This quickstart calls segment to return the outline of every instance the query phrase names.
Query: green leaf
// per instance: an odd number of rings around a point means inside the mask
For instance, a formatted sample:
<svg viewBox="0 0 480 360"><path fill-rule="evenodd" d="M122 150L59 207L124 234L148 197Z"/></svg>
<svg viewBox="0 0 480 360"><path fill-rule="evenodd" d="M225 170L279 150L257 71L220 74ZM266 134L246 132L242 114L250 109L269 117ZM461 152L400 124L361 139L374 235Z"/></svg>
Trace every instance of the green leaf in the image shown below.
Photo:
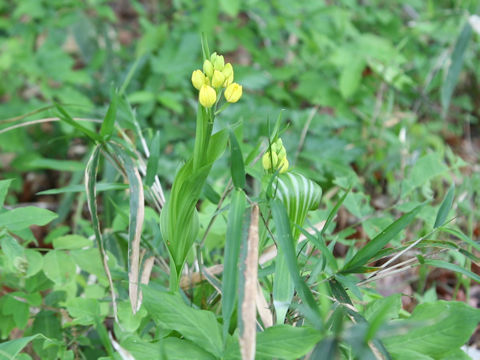
<svg viewBox="0 0 480 360"><path fill-rule="evenodd" d="M245 169L242 152L241 151L240 146L234 132L231 130L229 131L230 143L230 160L231 174L234 186L238 188L245 188Z"/></svg>
<svg viewBox="0 0 480 360"><path fill-rule="evenodd" d="M268 328L264 331L257 334L256 354L256 359L272 359L276 358L283 359L296 359L300 358L309 352L314 346L318 342L322 339L322 335L319 331L309 327L297 327L285 325L277 325Z"/></svg>
<svg viewBox="0 0 480 360"><path fill-rule="evenodd" d="M0 180L0 209L3 207L4 203L8 190L9 187L13 179L7 179L3 180Z"/></svg>
<svg viewBox="0 0 480 360"><path fill-rule="evenodd" d="M70 315L73 319L73 324L85 325L94 325L101 318L99 302L95 299L89 299L77 297L68 300L65 305Z"/></svg>
<svg viewBox="0 0 480 360"><path fill-rule="evenodd" d="M86 135L91 139L98 142L102 142L103 138L98 134L92 131L75 121L62 106L58 104L54 104L59 113L59 117L60 119Z"/></svg>
<svg viewBox="0 0 480 360"><path fill-rule="evenodd" d="M348 263L344 267L341 272L344 273L356 272L360 268L368 263L381 249L402 230L408 226L424 205L424 204L418 206L411 211L405 214L385 229L378 235L358 251Z"/></svg>
<svg viewBox="0 0 480 360"><path fill-rule="evenodd" d="M117 107L119 95L117 91L113 89L111 98L111 102L101 126L100 132L100 136L105 140L110 139L113 133L115 124L117 111Z"/></svg>
<svg viewBox="0 0 480 360"><path fill-rule="evenodd" d="M240 9L241 1L242 0L220 0L220 6L221 8L224 12L232 17L236 17Z"/></svg>
<svg viewBox="0 0 480 360"><path fill-rule="evenodd" d="M322 194L322 190L319 185L302 175L290 172L279 175L273 185L273 193L285 204L290 222L290 226L294 229L292 234L295 241L297 240L301 232L298 227L303 227L307 214L309 210L316 210L319 206Z"/></svg>
<svg viewBox="0 0 480 360"><path fill-rule="evenodd" d="M45 337L41 334L37 334L32 336L13 340L0 343L0 360L11 360L15 359L22 349L31 341L39 337Z"/></svg>
<svg viewBox="0 0 480 360"><path fill-rule="evenodd" d="M57 284L63 285L74 280L76 275L76 269L75 265L71 260L69 255L62 251L56 250L52 250L47 253L44 258L44 263L43 270L46 276L51 280Z"/></svg>
<svg viewBox="0 0 480 360"><path fill-rule="evenodd" d="M4 213L0 214L0 227L4 226L5 227L12 231L20 230L25 229L33 225L37 225L42 226L47 224L56 218L58 218L56 214L46 209L30 206L25 207L21 207L8 211Z"/></svg>
<svg viewBox="0 0 480 360"><path fill-rule="evenodd" d="M53 239L53 247L58 250L59 249L80 249L86 247L92 247L92 241L82 236L76 235L66 235Z"/></svg>
<svg viewBox="0 0 480 360"><path fill-rule="evenodd" d="M132 308L136 310L139 292L138 285L140 282L140 247L141 235L144 219L144 195L142 181L139 172L132 159L121 147L112 143L107 144L113 148L115 154L125 171L128 180L130 193L129 200L129 226L128 257L129 287L129 292Z"/></svg>
<svg viewBox="0 0 480 360"><path fill-rule="evenodd" d="M464 56L469 42L472 34L472 29L471 25L467 22L464 26L456 42L451 58L451 62L446 78L442 85L441 92L441 99L443 114L446 115L450 104L451 98L457 83L463 64Z"/></svg>
<svg viewBox="0 0 480 360"><path fill-rule="evenodd" d="M156 290L143 285L143 303L156 323L167 329L176 331L187 339L200 346L205 350L220 358L223 351L223 344L221 328L213 312L194 309L186 305L179 296Z"/></svg>
<svg viewBox="0 0 480 360"><path fill-rule="evenodd" d="M362 78L362 73L365 67L365 61L361 56L351 57L351 61L347 62L341 73L339 84L340 92L343 98L346 99L350 98L358 89L360 85Z"/></svg>
<svg viewBox="0 0 480 360"><path fill-rule="evenodd" d="M272 211L272 215L277 231L277 243L280 250L279 255L283 254L285 258L288 269L293 280L298 293L305 304L307 306L312 319L310 319L315 326L320 327L322 326L322 321L318 311L318 307L310 290L300 275L298 267L292 234L290 227L290 221L288 217L286 209L281 200L277 199L270 200L270 206Z"/></svg>
<svg viewBox="0 0 480 360"><path fill-rule="evenodd" d="M153 183L157 174L158 169L158 165L160 154L160 133L161 132L157 131L152 141L150 149L150 154L148 159L147 166L145 181L145 185L150 187Z"/></svg>
<svg viewBox="0 0 480 360"><path fill-rule="evenodd" d="M470 338L480 320L480 311L460 302L447 301L438 301L418 305L410 317L404 320L396 320L391 323L403 330L400 334L393 336L389 336L383 339L385 346L395 359L402 360L412 359L409 354L404 351L407 349L413 352L417 352L425 356L429 356L436 359L441 359L444 354L460 347Z"/></svg>
<svg viewBox="0 0 480 360"><path fill-rule="evenodd" d="M480 283L480 276L462 267L455 264L451 263L441 260L429 259L425 259L424 263L435 267L447 269L456 272L460 273L479 283Z"/></svg>
<svg viewBox="0 0 480 360"><path fill-rule="evenodd" d="M452 185L445 196L445 197L441 205L438 210L434 226L434 228L436 228L443 225L445 222L449 212L452 206L454 197L455 190L455 186L453 182Z"/></svg>
<svg viewBox="0 0 480 360"><path fill-rule="evenodd" d="M413 166L408 177L405 179L402 191L402 197L406 196L412 191L417 188L425 184L432 179L438 176L447 172L448 168L443 161L438 153L430 153L426 155L418 159L418 160Z"/></svg>
<svg viewBox="0 0 480 360"><path fill-rule="evenodd" d="M230 324L230 320L232 315L237 297L238 273L238 262L240 254L240 246L244 235L243 226L243 222L246 206L246 200L245 193L240 189L236 189L233 194L228 217L228 223L226 235L224 262L224 269L222 281L222 303L223 331L224 339L226 338Z"/></svg>
<svg viewBox="0 0 480 360"><path fill-rule="evenodd" d="M461 232L455 229L448 227L442 227L438 230L449 233L462 240L466 243L470 245L478 251L480 251L480 243L474 241L469 237Z"/></svg>
<svg viewBox="0 0 480 360"><path fill-rule="evenodd" d="M183 340L178 338L172 337L164 339L161 343L165 353L168 354L168 360L183 360L187 359L206 360L212 360L219 359L204 350L201 344L195 344L187 340Z"/></svg>

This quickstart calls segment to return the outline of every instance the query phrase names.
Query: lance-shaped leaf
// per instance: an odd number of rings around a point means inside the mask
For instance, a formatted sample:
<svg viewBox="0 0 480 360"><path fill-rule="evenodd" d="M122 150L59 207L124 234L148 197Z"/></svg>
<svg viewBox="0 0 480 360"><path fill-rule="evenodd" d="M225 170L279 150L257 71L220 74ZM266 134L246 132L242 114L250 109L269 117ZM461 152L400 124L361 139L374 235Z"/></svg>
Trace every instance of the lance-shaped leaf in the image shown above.
<svg viewBox="0 0 480 360"><path fill-rule="evenodd" d="M246 198L243 190L237 189L233 194L228 217L228 223L225 246L224 269L222 281L222 304L223 328L224 340L229 330L230 321L234 308L237 297L238 271L238 262L240 251L240 247L244 233L243 229L244 217L246 206Z"/></svg>
<svg viewBox="0 0 480 360"><path fill-rule="evenodd" d="M139 287L140 247L141 235L144 218L144 195L142 181L139 172L132 159L121 147L113 143L108 144L114 150L113 152L116 156L123 167L128 180L130 193L129 232L128 250L129 254L129 295L133 313L135 314L137 310Z"/></svg>

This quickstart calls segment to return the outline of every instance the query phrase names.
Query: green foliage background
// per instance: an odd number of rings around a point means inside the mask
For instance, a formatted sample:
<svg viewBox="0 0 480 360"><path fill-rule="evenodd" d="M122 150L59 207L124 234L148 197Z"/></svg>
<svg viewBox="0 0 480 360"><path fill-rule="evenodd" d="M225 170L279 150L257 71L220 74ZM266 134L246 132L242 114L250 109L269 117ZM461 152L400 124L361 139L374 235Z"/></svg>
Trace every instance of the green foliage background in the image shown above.
<svg viewBox="0 0 480 360"><path fill-rule="evenodd" d="M109 280L105 274L85 204L90 201L82 191L85 166L94 145L88 138L94 133L99 143L111 135L128 157L143 148L141 133L152 153L145 185L151 186L154 172L167 192L181 163L190 158L194 145L197 100L189 76L202 64L201 32L208 38L209 45L235 66L235 81L244 86L241 101L225 110L215 122L214 132L227 128L238 149L214 163L198 206L200 231L187 260L209 266L224 262L225 233L242 238L242 229L228 229L229 216L238 223L240 214L227 213L230 200L217 212L217 204L230 179L229 157L255 157L266 143L277 117L287 127L282 136L293 169L320 185L324 193L319 210L310 213L307 225L328 221L318 238L308 239L323 255L314 260L297 248L298 257L283 258L284 276L299 269L311 279L295 278L296 301L310 305L310 288L337 299L330 314L320 306L320 314L299 310L304 316L298 326L277 325L257 334L257 358L300 358L309 352L349 358L370 358L369 341L381 341L394 358L463 358L458 349L468 339L478 321L478 311L461 303L438 301L442 296L431 282L433 266L455 272L449 295L452 300L461 292L467 301L480 277L471 263L478 263L479 191L480 46L478 1L284 1L226 0L120 1L0 0L0 179L0 294L0 338L0 353L17 354L31 340L29 355L55 359L118 357L107 334L113 327L117 341L137 358L238 358L236 294L229 298L228 321L220 320L219 279L211 279L179 295L166 294L166 264L156 262L152 283L144 292L144 306L134 316L128 304L129 197L113 163L101 160L96 191L101 196L99 216L108 264L119 296L118 323L111 325ZM392 255L424 236L416 247L418 273L410 283L416 308L410 317L397 296L383 297L380 289L357 287L354 273L367 271L368 262ZM142 245L147 255L168 260L168 252L162 241L157 208L146 206ZM261 166L245 160L248 192L259 202L263 171ZM258 273L265 296L274 292L275 264L269 263ZM263 210L272 208L276 230L291 231L279 204L262 203ZM467 321L464 333L427 337ZM86 119L115 119L117 128L108 129ZM264 227L260 251L274 244ZM424 320L428 325L402 336L397 330L411 329ZM359 312L360 319L347 312L352 298ZM291 308L285 324L296 323L295 313ZM320 329L316 318L334 327ZM175 303L182 310L167 317ZM50 120L61 115L73 122ZM46 232L41 237L31 231L39 228ZM447 230L441 225L456 216ZM328 300L315 299L328 309ZM220 219L209 227L213 215ZM24 352L17 359L31 358ZM42 118L44 123L28 124ZM24 203L38 207L18 207ZM236 249L229 257L239 257Z"/></svg>

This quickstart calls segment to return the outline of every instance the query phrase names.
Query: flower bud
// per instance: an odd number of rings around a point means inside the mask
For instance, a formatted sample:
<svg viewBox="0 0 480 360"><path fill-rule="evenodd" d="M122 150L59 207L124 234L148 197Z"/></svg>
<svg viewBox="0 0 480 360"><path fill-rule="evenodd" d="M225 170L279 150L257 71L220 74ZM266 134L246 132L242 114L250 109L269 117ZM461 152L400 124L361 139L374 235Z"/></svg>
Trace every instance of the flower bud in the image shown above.
<svg viewBox="0 0 480 360"><path fill-rule="evenodd" d="M238 101L242 95L242 86L236 83L231 83L226 89L224 95L227 101L227 102L234 103Z"/></svg>
<svg viewBox="0 0 480 360"><path fill-rule="evenodd" d="M284 173L288 170L289 166L288 158L284 157L283 160L280 160L280 163L278 167L279 169L279 173Z"/></svg>
<svg viewBox="0 0 480 360"><path fill-rule="evenodd" d="M213 74L214 69L213 65L209 60L205 60L203 66L203 70L207 77L211 77Z"/></svg>
<svg viewBox="0 0 480 360"><path fill-rule="evenodd" d="M230 75L233 75L233 68L231 64L232 63L226 63L224 67L222 71L222 72L227 79Z"/></svg>
<svg viewBox="0 0 480 360"><path fill-rule="evenodd" d="M199 101L201 105L207 108L211 107L215 104L216 100L216 92L212 87L207 85L203 85L200 90L199 95Z"/></svg>
<svg viewBox="0 0 480 360"><path fill-rule="evenodd" d="M213 61L214 69L220 71L222 71L223 70L225 65L224 61L224 57L221 55L216 55L216 56Z"/></svg>
<svg viewBox="0 0 480 360"><path fill-rule="evenodd" d="M218 88L222 87L225 81L225 77L223 73L215 69L212 78L212 85L214 88Z"/></svg>
<svg viewBox="0 0 480 360"><path fill-rule="evenodd" d="M206 78L202 71L200 70L195 70L192 74L191 80L194 87L198 90L200 90L203 84L204 85L206 82Z"/></svg>
<svg viewBox="0 0 480 360"><path fill-rule="evenodd" d="M266 151L262 158L262 164L265 170L269 170L276 167L278 160L277 156L274 152L270 151Z"/></svg>
<svg viewBox="0 0 480 360"><path fill-rule="evenodd" d="M281 146L281 147L277 152L278 158L281 160L285 158L286 156L286 151L285 147Z"/></svg>

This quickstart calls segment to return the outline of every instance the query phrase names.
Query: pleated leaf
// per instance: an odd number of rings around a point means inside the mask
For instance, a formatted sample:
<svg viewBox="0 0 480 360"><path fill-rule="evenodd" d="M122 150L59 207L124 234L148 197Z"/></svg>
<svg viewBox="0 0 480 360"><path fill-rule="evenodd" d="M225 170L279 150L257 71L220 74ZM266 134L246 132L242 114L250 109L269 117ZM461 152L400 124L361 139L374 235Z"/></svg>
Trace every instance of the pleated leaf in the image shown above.
<svg viewBox="0 0 480 360"><path fill-rule="evenodd" d="M297 240L301 232L295 225L303 227L308 211L317 209L320 203L322 194L322 190L319 185L300 174L299 174L289 172L284 174L279 175L277 180L273 183L273 190L276 197L284 203L293 229L293 238Z"/></svg>

